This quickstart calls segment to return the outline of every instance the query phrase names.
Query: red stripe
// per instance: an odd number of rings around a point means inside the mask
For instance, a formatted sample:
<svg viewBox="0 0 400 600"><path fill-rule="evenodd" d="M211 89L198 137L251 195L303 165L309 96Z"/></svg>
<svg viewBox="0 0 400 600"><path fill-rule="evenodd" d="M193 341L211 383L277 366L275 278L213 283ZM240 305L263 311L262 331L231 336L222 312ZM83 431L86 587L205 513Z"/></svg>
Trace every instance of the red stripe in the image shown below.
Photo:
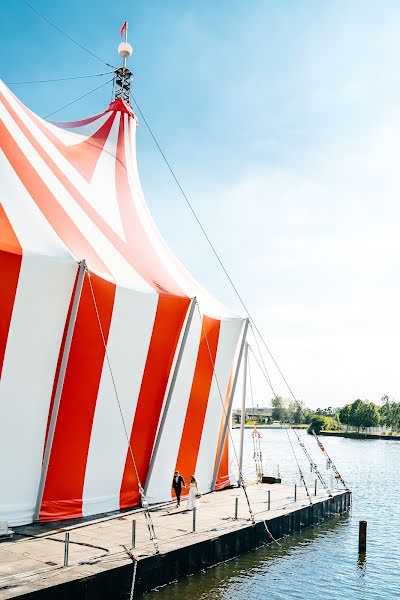
<svg viewBox="0 0 400 600"><path fill-rule="evenodd" d="M220 328L220 321L204 315L201 336L193 381L184 424L176 466L187 482L191 475L195 474L196 465L208 402L213 375L213 368L217 351Z"/></svg>
<svg viewBox="0 0 400 600"><path fill-rule="evenodd" d="M85 277L66 373L51 454L40 515L42 521L72 518L82 516L82 498L87 458L96 403L105 354L103 343L88 280ZM91 279L106 342L108 337L115 295L115 285L92 274Z"/></svg>
<svg viewBox="0 0 400 600"><path fill-rule="evenodd" d="M1 283L0 288L0 379L1 377L10 325L17 288L22 259L22 250L17 237L9 221L2 204L0 204L0 279Z"/></svg>
<svg viewBox="0 0 400 600"><path fill-rule="evenodd" d="M223 443L223 448L220 466L219 469L215 486L215 490L220 490L230 486L229 469L229 441L227 434ZM230 397L232 388L232 370L231 372L224 404L224 410L222 415L216 454L215 463L222 440L222 436L230 401Z"/></svg>
<svg viewBox="0 0 400 600"><path fill-rule="evenodd" d="M187 298L159 296L155 320L133 424L130 440L141 484L144 485L150 461L159 419L168 380L179 337L190 302ZM138 483L130 453L128 449L120 494L120 508L136 505L139 501Z"/></svg>
<svg viewBox="0 0 400 600"><path fill-rule="evenodd" d="M107 110L99 114L79 121L63 122L58 122L50 121L48 122L60 128L67 129L78 128L84 126L93 122L103 116L107 111ZM18 101L20 105L28 111L30 115L36 117L37 115L31 111L15 96L13 97Z"/></svg>

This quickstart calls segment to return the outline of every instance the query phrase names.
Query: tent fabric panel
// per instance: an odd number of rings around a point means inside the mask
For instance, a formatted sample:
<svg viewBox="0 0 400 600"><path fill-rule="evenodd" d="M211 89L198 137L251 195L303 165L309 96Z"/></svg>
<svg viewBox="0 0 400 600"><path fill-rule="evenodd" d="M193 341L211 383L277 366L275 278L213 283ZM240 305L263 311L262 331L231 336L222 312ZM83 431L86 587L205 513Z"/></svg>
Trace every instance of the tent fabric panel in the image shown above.
<svg viewBox="0 0 400 600"><path fill-rule="evenodd" d="M94 413L105 354L102 337L88 278L85 276L67 367L55 431L50 458L40 514L40 521L57 520L82 516L82 502L86 464L90 441ZM91 280L104 337L107 343L115 295L115 285L91 273Z"/></svg>
<svg viewBox="0 0 400 600"><path fill-rule="evenodd" d="M235 453L231 437L229 435L228 442L228 469L229 481L231 486L236 485L239 480L239 467L237 462Z"/></svg>
<svg viewBox="0 0 400 600"><path fill-rule="evenodd" d="M13 526L32 522L40 475L48 411L55 370L69 302L77 269L76 262L44 261L30 255L23 255L6 348L0 385L0 420L2 427L0 438L0 455L2 459L1 475L0 518Z"/></svg>
<svg viewBox="0 0 400 600"><path fill-rule="evenodd" d="M20 181L36 204L38 209L70 251L77 259L86 258L91 267L104 274L110 276L110 271L93 248L84 235L81 227L76 225L73 220L59 203L49 187L50 183L49 179L44 172L44 179L39 175L35 164L35 159L39 160L39 166L43 166L41 161L36 155L18 128L11 121L10 125L11 131L6 128L4 124L0 119L0 137L6 157Z"/></svg>
<svg viewBox="0 0 400 600"><path fill-rule="evenodd" d="M148 354L130 438L130 442L134 451L134 456L141 484L144 485L146 479L160 415L174 357L184 321L190 304L190 299L171 296L159 296L157 310ZM138 482L131 456L127 451L124 473L120 493L120 508L136 505L139 501Z"/></svg>
<svg viewBox="0 0 400 600"><path fill-rule="evenodd" d="M207 409L204 422L196 467L196 474L200 482L202 491L206 492L211 491L214 468L221 422L223 418L223 410L222 401L225 401L231 371L243 327L243 319L232 319L222 321L215 364L215 371L216 377L213 378Z"/></svg>
<svg viewBox="0 0 400 600"><path fill-rule="evenodd" d="M216 491L222 489L230 485L229 478L229 433L224 440L223 449L220 466L217 476L215 487ZM217 446L217 453L221 443L225 421L225 415L227 414L229 407L231 392L232 392L233 374L231 370L227 391L225 396L224 407L222 414ZM230 424L231 422L231 415L230 417Z"/></svg>
<svg viewBox="0 0 400 600"><path fill-rule="evenodd" d="M117 286L107 347L107 351L127 432L131 431L150 342L157 308L157 296L153 294L145 294ZM119 510L119 496L128 448L128 444L112 380L108 362L104 361L91 434L85 477L83 496L83 516Z"/></svg>
<svg viewBox="0 0 400 600"><path fill-rule="evenodd" d="M22 249L2 205L0 203L0 279L1 283L0 290L0 380L11 319L17 287L22 259Z"/></svg>
<svg viewBox="0 0 400 600"><path fill-rule="evenodd" d="M171 483L176 464L187 410L201 337L201 323L199 318L194 314L190 327L180 366L178 371L174 389L164 425L163 432L155 459L152 476L148 483L147 498L149 502L159 502L171 500Z"/></svg>
<svg viewBox="0 0 400 600"><path fill-rule="evenodd" d="M195 470L204 424L204 418L206 414L213 377L214 369L213 367L218 347L221 321L204 316L201 325L201 337L187 411L175 468L180 471L185 480L189 480L190 476L195 474ZM199 313L196 317L199 321Z"/></svg>

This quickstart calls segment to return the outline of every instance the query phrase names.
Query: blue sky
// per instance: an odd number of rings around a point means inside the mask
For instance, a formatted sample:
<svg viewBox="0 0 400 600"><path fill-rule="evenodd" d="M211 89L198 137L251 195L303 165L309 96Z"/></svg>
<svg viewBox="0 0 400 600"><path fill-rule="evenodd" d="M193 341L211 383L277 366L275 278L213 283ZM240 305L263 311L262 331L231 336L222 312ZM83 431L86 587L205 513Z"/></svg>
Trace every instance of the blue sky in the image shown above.
<svg viewBox="0 0 400 600"><path fill-rule="evenodd" d="M183 0L132 2L30 0L33 5L72 36L107 61L119 65L116 51L121 23L128 18L135 95L204 224L256 318L297 396L311 406L338 405L360 397L378 401L383 392L400 399L400 383L398 374L400 327L399 245L400 187L398 163L400 130L400 4L394 0L352 0L332 2L305 0L230 2ZM20 0L3 2L0 11L1 77L5 82L100 73L110 69L54 31ZM138 135L139 164L145 193L156 222L176 253L200 280L230 306L239 306L142 123ZM44 116L102 82L90 79L48 85L10 86L29 107ZM87 116L103 110L111 95L111 85L55 115L60 120ZM257 401L261 406L270 396L256 376ZM277 390L287 396L287 392L271 366L271 374Z"/></svg>

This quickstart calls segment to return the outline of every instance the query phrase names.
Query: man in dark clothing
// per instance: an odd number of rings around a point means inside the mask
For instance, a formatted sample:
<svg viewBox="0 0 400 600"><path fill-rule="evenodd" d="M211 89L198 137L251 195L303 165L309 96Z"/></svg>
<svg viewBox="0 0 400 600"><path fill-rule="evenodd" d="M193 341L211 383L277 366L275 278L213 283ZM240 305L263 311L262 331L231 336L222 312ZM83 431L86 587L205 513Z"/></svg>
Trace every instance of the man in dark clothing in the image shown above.
<svg viewBox="0 0 400 600"><path fill-rule="evenodd" d="M177 501L177 505L175 506L179 507L180 505L180 500L182 489L182 485L186 490L186 485L184 480L182 476L180 475L179 471L175 471L172 483L172 487L176 495Z"/></svg>

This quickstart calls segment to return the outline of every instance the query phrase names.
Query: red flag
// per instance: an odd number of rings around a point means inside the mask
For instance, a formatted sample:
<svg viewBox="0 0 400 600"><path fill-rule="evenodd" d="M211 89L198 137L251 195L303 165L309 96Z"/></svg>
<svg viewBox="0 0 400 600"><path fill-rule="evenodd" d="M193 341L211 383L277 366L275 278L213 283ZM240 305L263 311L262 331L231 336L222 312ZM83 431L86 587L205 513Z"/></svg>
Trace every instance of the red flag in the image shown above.
<svg viewBox="0 0 400 600"><path fill-rule="evenodd" d="M128 24L126 20L123 24L123 25L120 30L120 36L122 36L124 31L128 28L127 27Z"/></svg>

